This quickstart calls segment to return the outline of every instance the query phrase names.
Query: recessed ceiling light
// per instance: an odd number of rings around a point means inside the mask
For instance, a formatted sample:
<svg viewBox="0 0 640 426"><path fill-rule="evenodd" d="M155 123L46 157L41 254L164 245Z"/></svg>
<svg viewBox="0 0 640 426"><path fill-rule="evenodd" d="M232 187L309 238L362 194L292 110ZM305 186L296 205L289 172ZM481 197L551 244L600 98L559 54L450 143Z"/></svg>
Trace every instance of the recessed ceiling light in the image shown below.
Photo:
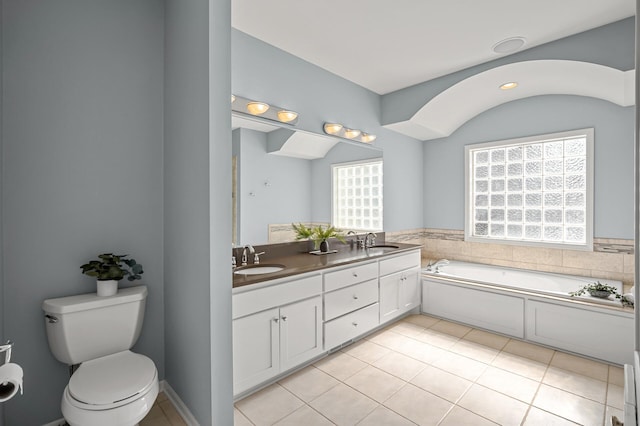
<svg viewBox="0 0 640 426"><path fill-rule="evenodd" d="M499 54L512 53L518 50L525 44L526 40L524 37L521 37L511 37L498 42L491 48L494 52Z"/></svg>
<svg viewBox="0 0 640 426"><path fill-rule="evenodd" d="M508 82L499 86L500 89L504 90L508 90L516 88L518 85L518 83L516 82Z"/></svg>

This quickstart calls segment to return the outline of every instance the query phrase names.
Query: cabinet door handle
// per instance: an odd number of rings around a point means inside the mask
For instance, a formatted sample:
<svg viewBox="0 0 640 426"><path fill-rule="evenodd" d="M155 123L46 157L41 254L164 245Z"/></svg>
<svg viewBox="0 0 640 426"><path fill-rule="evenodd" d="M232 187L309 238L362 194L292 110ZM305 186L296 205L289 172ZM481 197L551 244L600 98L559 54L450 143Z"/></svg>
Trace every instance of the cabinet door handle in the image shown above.
<svg viewBox="0 0 640 426"><path fill-rule="evenodd" d="M279 318L273 318L273 320L276 324L277 323L279 322Z"/></svg>
<svg viewBox="0 0 640 426"><path fill-rule="evenodd" d="M359 275L355 272L352 272L353 277L357 278L358 276Z"/></svg>
<svg viewBox="0 0 640 426"><path fill-rule="evenodd" d="M355 328L356 326L357 328L358 324L357 322L353 322L352 324Z"/></svg>
<svg viewBox="0 0 640 426"><path fill-rule="evenodd" d="M354 300L358 300L358 296L354 294L353 297Z"/></svg>
<svg viewBox="0 0 640 426"><path fill-rule="evenodd" d="M282 318L280 318L284 321L287 321L287 316L282 316Z"/></svg>

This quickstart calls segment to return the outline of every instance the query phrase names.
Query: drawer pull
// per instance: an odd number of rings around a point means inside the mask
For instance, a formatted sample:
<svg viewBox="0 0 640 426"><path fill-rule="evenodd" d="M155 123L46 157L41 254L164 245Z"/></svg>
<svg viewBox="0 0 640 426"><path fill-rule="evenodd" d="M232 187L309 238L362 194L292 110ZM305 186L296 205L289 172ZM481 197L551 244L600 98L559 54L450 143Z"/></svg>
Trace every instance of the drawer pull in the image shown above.
<svg viewBox="0 0 640 426"><path fill-rule="evenodd" d="M358 300L358 296L354 294L353 297L354 300Z"/></svg>
<svg viewBox="0 0 640 426"><path fill-rule="evenodd" d="M355 328L356 326L357 328L358 324L357 322L353 322L352 324Z"/></svg>
<svg viewBox="0 0 640 426"><path fill-rule="evenodd" d="M355 272L352 272L353 277L357 278L358 276L359 275Z"/></svg>

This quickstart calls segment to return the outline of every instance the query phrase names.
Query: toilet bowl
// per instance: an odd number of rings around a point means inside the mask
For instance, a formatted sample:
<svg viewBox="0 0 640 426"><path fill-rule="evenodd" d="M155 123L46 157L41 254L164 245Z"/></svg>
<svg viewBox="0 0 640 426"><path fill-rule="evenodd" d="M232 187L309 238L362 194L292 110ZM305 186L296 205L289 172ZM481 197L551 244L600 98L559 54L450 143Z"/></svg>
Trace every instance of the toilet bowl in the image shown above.
<svg viewBox="0 0 640 426"><path fill-rule="evenodd" d="M115 425L124 426L134 426L145 417L150 410L157 396L159 389L157 371L153 361L144 356L127 350L83 363L73 375L63 394L61 407L64 418L72 426L111 426Z"/></svg>

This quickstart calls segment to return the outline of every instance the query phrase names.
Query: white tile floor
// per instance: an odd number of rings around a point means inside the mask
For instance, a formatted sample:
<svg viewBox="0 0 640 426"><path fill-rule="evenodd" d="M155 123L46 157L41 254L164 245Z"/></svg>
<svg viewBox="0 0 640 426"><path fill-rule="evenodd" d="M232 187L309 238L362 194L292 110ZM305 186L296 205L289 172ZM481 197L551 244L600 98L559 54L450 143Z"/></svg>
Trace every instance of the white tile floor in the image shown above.
<svg viewBox="0 0 640 426"><path fill-rule="evenodd" d="M533 426L568 425L609 426L612 414L622 419L623 395L623 370L617 367L423 315L415 315L406 318L240 401L235 404L235 425L304 425L441 425L445 426L522 425Z"/></svg>

